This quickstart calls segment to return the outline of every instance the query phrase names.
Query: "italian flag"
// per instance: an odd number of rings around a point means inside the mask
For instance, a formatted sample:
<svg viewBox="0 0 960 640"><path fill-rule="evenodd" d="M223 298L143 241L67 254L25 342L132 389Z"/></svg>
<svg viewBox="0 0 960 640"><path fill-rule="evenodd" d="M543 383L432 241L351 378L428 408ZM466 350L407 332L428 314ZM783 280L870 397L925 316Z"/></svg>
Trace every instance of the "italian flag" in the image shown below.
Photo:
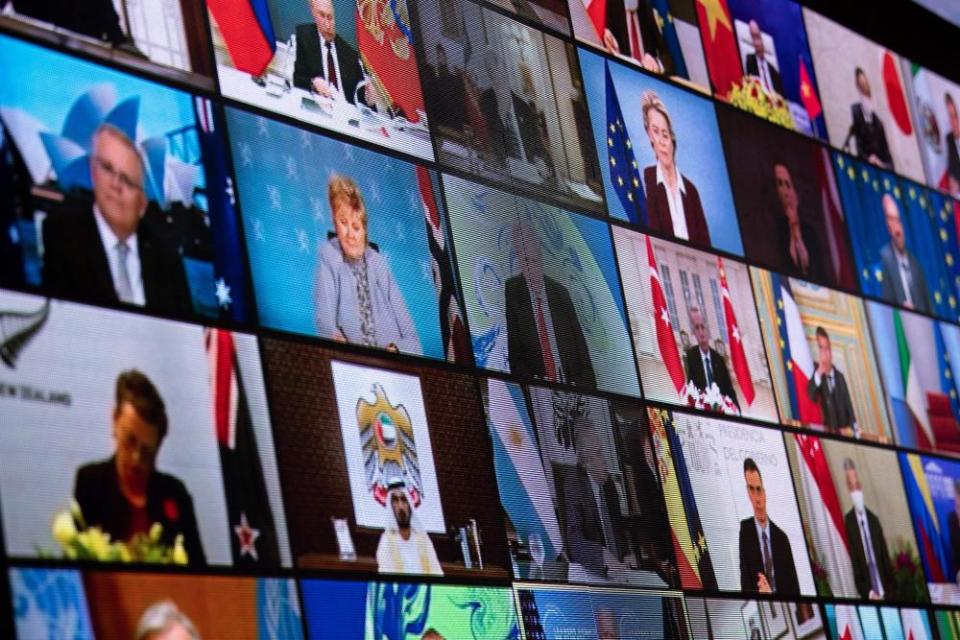
<svg viewBox="0 0 960 640"><path fill-rule="evenodd" d="M904 399L912 417L916 431L920 448L928 450L932 448L934 440L926 409L924 394L919 382L917 370L911 357L910 349L899 310L894 310L893 319L902 379Z"/></svg>

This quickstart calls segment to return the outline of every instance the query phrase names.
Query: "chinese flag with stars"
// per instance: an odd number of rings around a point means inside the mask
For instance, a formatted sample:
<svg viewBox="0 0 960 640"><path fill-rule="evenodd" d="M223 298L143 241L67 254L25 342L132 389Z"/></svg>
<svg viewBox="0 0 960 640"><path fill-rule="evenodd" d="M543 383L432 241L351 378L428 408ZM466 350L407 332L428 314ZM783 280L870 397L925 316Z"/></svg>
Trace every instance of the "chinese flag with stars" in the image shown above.
<svg viewBox="0 0 960 640"><path fill-rule="evenodd" d="M676 342L670 322L666 299L663 291L650 236L646 236L646 247L650 271L651 293L653 308L653 314L657 337L657 342L661 357L678 394L684 389L686 378Z"/></svg>
<svg viewBox="0 0 960 640"><path fill-rule="evenodd" d="M726 0L696 0L696 5L701 34L711 82L718 97L727 98L732 87L742 80L742 70L733 28L733 23Z"/></svg>
<svg viewBox="0 0 960 640"><path fill-rule="evenodd" d="M725 321L729 340L731 361L742 394L747 404L751 405L756 397L749 367L742 342L742 337L733 308L722 258L717 257L717 262Z"/></svg>
<svg viewBox="0 0 960 640"><path fill-rule="evenodd" d="M278 540L253 427L253 423L238 366L234 338L228 330L211 329L206 332L206 345L209 364L215 430L220 457L229 524L233 563L239 566L248 565L279 566Z"/></svg>

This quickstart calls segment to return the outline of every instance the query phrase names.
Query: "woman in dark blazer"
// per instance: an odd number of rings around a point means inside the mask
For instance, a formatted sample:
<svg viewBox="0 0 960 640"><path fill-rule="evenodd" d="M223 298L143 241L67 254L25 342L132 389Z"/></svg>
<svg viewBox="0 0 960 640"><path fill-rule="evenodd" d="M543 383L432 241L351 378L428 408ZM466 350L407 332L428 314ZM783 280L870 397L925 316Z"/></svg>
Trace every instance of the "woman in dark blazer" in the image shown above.
<svg viewBox="0 0 960 640"><path fill-rule="evenodd" d="M654 91L646 91L641 98L644 125L657 161L655 165L644 167L644 182L649 223L650 227L658 231L698 244L709 246L711 241L699 194L693 183L681 174L676 164L676 137L667 107Z"/></svg>

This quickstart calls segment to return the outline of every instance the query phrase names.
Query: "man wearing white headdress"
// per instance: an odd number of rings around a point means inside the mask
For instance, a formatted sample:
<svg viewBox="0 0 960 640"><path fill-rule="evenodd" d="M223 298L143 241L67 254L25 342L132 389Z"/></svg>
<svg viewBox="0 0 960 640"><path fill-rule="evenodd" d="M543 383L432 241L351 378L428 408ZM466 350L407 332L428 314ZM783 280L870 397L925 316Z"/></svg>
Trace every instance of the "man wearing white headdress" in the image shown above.
<svg viewBox="0 0 960 640"><path fill-rule="evenodd" d="M391 483L388 493L389 508L388 523L381 536L376 553L379 573L427 574L444 575L432 542L427 533L419 524L414 514L405 484L401 481Z"/></svg>

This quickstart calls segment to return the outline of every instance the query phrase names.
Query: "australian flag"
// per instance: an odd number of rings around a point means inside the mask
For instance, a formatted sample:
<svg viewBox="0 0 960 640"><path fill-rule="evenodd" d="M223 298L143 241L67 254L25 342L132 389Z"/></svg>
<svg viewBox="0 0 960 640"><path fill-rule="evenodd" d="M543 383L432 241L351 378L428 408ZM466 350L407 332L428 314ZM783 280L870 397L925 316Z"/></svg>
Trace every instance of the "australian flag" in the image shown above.
<svg viewBox="0 0 960 640"><path fill-rule="evenodd" d="M234 336L228 331L210 328L206 335L216 436L219 450L231 537L232 558L235 565L252 565L279 566L279 551L278 538L266 486L251 415L238 365Z"/></svg>
<svg viewBox="0 0 960 640"><path fill-rule="evenodd" d="M646 226L648 222L644 192L641 185L639 169L630 138L625 126L623 115L609 68L609 63L605 61L606 102L607 124L606 130L609 180L625 211L630 222Z"/></svg>
<svg viewBox="0 0 960 640"><path fill-rule="evenodd" d="M220 317L240 321L249 319L250 305L246 295L247 288L244 258L241 254L241 246L233 183L229 170L224 138L220 132L225 130L219 109L208 98L194 97L194 106L198 138L206 174L207 194L210 228L213 241L215 289L211 294L215 295Z"/></svg>

